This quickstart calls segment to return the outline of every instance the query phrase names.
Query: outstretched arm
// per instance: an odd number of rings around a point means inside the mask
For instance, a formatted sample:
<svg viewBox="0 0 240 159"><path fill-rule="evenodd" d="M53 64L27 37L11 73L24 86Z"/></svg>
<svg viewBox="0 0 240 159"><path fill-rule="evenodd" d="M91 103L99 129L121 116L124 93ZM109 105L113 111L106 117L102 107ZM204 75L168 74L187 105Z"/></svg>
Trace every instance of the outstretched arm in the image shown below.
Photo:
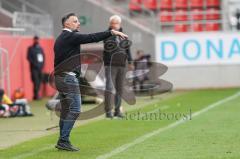
<svg viewBox="0 0 240 159"><path fill-rule="evenodd" d="M89 34L81 34L77 32L73 34L73 42L77 44L83 44L97 42L104 40L113 35L119 36L123 38L127 38L128 36L118 31L112 30L111 31L107 31L95 33Z"/></svg>

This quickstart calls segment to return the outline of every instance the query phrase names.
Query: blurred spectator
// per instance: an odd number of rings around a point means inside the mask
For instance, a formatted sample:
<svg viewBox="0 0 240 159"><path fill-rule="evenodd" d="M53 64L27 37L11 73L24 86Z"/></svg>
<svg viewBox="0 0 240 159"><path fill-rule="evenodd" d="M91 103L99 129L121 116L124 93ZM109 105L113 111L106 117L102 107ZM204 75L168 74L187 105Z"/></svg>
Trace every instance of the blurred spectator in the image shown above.
<svg viewBox="0 0 240 159"><path fill-rule="evenodd" d="M13 100L22 99L23 99L25 95L23 89L21 88L19 88L15 90L12 97Z"/></svg>
<svg viewBox="0 0 240 159"><path fill-rule="evenodd" d="M236 11L235 16L237 20L237 27L236 25L237 30L240 30L240 10L239 7Z"/></svg>
<svg viewBox="0 0 240 159"><path fill-rule="evenodd" d="M27 58L30 64L31 76L32 81L34 86L33 92L34 96L33 98L34 100L38 100L40 98L39 95L39 90L41 85L42 77L42 72L44 64L45 57L44 54L43 50L39 43L39 37L37 36L36 35L33 39L33 45L28 48Z"/></svg>
<svg viewBox="0 0 240 159"><path fill-rule="evenodd" d="M145 55L143 51L142 50L138 50L136 54L136 59L134 61L134 69L135 67L134 75L133 86L134 90L144 90L144 82L149 79L148 78L146 73L149 71L147 71L148 69L148 64L150 59L150 55ZM137 88L137 83L139 83L139 88Z"/></svg>
<svg viewBox="0 0 240 159"><path fill-rule="evenodd" d="M237 20L234 14L232 14L232 16L231 14L229 18L231 29L232 30L234 31L237 30Z"/></svg>
<svg viewBox="0 0 240 159"><path fill-rule="evenodd" d="M59 92L55 92L57 93L49 100L48 101L45 106L46 106L47 109L51 111L60 111L61 109L60 97Z"/></svg>
<svg viewBox="0 0 240 159"><path fill-rule="evenodd" d="M20 99L16 99L14 103L6 94L5 94L3 89L0 89L0 117L7 117L24 116L33 116L33 115L30 111L30 107L27 103L27 100L22 98Z"/></svg>

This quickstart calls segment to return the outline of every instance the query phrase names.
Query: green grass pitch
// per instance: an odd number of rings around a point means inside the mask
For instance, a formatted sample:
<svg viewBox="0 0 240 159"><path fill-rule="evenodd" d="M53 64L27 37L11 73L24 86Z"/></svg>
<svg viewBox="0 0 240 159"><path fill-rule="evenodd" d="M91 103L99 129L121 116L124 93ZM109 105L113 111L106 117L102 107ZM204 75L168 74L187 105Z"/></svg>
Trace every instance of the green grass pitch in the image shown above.
<svg viewBox="0 0 240 159"><path fill-rule="evenodd" d="M99 158L124 159L218 159L240 159L240 96L221 103L225 99L232 96L237 93L240 89L223 89L221 90L199 90L173 94L165 99L154 99L155 102L150 103L140 107L129 107L132 109L127 109L127 118L122 120L118 119L111 120L103 119L94 121L80 126L73 129L71 137L72 143L82 149L78 152L73 152L57 151L54 147L58 137L58 133L56 133L24 142L5 149L0 150L0 159L6 159L10 158L19 159L91 159ZM180 120L175 117L166 118L162 117L161 119L155 116L149 117L151 115L155 115L160 111L169 115L189 115L186 121L164 130L167 127L171 124L178 122ZM193 114L200 111L217 102L220 102L217 106L202 113L196 116L190 116ZM151 136L147 136L162 128L163 130ZM140 103L144 104L144 100Z"/></svg>

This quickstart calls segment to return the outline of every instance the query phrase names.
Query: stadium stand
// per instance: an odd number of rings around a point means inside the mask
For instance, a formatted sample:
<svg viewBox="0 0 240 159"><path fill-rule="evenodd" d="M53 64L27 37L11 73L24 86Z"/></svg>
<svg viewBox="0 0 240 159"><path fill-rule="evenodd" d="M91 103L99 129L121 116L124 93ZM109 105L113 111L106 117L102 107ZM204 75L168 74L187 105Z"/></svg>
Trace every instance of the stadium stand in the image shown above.
<svg viewBox="0 0 240 159"><path fill-rule="evenodd" d="M120 7L122 12L125 8L125 12L129 12L132 20L140 21L139 17L145 20L151 19L155 19L157 24L154 29L157 33L158 31L167 32L171 31L174 32L191 32L214 31L221 31L223 28L224 18L223 14L226 10L222 10L223 0L127 0L121 0L123 1L117 0L99 0L103 2L113 8ZM153 23L149 24L150 29ZM123 4L127 4L127 7L125 6Z"/></svg>
<svg viewBox="0 0 240 159"><path fill-rule="evenodd" d="M236 30L238 24L237 21L236 14L237 8L240 8L239 0L150 0L85 0L78 3L82 5L75 5L72 11L89 19L88 24L81 26L82 32L93 32L105 29L109 17L114 14L118 14L123 17L124 25L124 30L134 42L132 49L133 55L139 48L151 54L154 60L156 59L156 38L173 33L184 33L181 35L191 36L194 38L200 32L204 32L204 35L211 37L212 34L222 36L223 33L229 33L230 30ZM15 1L13 0L1 0L3 9L9 11L10 15L14 15L14 11L19 12L25 8L29 12L30 12L32 4L42 9L37 9L31 12L41 17L47 15L41 13L41 10L47 10L51 15L54 20L54 36L58 35L60 30L62 29L58 22L62 14L72 10L72 5L68 5L69 3L74 4L79 2L76 0L64 1L62 0L58 10L52 12L59 2L54 0L50 0L43 4L38 0L26 0L24 1L30 3L26 8L17 3L15 7L17 9L11 9L10 5L5 4ZM176 52L180 52L182 44L176 43L177 48ZM205 47L201 45L201 50L205 49ZM43 37L46 37L46 34L42 34ZM46 33L44 29L39 29L41 30ZM218 44L217 41L212 44ZM10 17L7 13L6 16ZM194 45L196 43L190 43Z"/></svg>
<svg viewBox="0 0 240 159"><path fill-rule="evenodd" d="M45 11L32 4L27 1L21 0L0 0L0 61L0 88L4 88L9 96L12 96L12 92L18 88L23 88L25 92L27 100L32 98L32 88L28 86L30 82L31 84L30 76L31 78L29 68L26 57L27 49L32 43L32 37L37 34L41 39L41 43L47 56L46 67L44 72L49 73L53 70L52 61L53 56L52 49L54 40L53 35L53 22L49 14ZM51 93L46 95L52 95L53 91L49 86L44 86L43 90L44 89Z"/></svg>
<svg viewBox="0 0 240 159"><path fill-rule="evenodd" d="M129 6L129 10L133 12L141 12L142 10L141 6L142 0L132 0L131 2L130 0Z"/></svg>
<svg viewBox="0 0 240 159"><path fill-rule="evenodd" d="M53 24L52 20L48 14L43 10L32 4L27 1L21 0L0 0L0 13L1 17L3 16L4 18L1 18L0 22L0 26L7 27L21 28L25 28L26 32L16 32L13 34L18 34L23 35L21 34L28 35L34 35L36 34L43 37L51 37L53 34Z"/></svg>
<svg viewBox="0 0 240 159"><path fill-rule="evenodd" d="M238 0L229 0L227 7L229 15L228 13L228 15L229 23L232 30L240 30L240 23L239 19L240 11L240 1Z"/></svg>

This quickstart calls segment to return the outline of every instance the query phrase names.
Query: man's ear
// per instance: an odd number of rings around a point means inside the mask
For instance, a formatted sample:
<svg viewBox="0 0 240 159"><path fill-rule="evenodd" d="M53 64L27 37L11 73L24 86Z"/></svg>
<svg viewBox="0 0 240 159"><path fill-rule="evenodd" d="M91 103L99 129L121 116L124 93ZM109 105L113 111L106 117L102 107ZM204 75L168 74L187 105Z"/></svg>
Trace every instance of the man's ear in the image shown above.
<svg viewBox="0 0 240 159"><path fill-rule="evenodd" d="M69 27L69 23L67 22L65 22L64 27L67 28Z"/></svg>
<svg viewBox="0 0 240 159"><path fill-rule="evenodd" d="M68 20L70 19L67 20L65 21L64 26L65 27L69 28L69 24L70 25Z"/></svg>

